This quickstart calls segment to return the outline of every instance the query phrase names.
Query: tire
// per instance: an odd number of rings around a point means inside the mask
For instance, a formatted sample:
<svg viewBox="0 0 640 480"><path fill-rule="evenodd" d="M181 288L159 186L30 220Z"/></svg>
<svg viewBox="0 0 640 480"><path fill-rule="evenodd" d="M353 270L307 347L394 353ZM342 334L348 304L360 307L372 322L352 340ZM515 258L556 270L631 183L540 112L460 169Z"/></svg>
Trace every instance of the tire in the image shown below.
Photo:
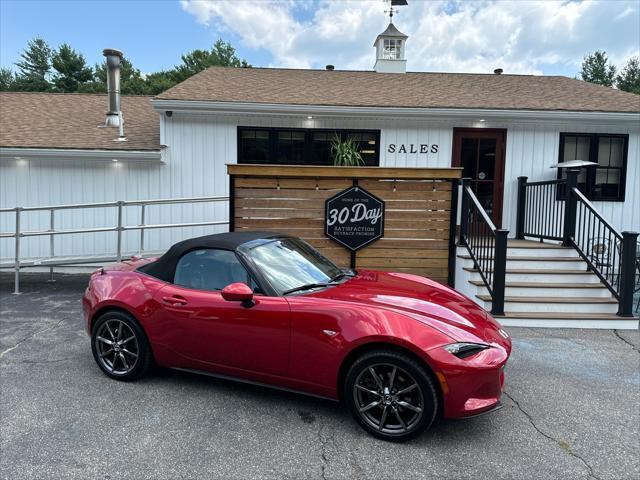
<svg viewBox="0 0 640 480"><path fill-rule="evenodd" d="M121 381L131 381L139 379L148 373L153 364L153 357L147 337L136 319L124 312L117 311L103 313L96 321L92 331L91 342L94 359L100 368L108 377Z"/></svg>
<svg viewBox="0 0 640 480"><path fill-rule="evenodd" d="M438 409L438 397L435 384L425 367L418 361L406 354L394 351L379 350L367 353L357 359L351 366L345 378L343 398L358 423L372 435L385 440L399 442L406 441L419 435L430 427L435 419Z"/></svg>

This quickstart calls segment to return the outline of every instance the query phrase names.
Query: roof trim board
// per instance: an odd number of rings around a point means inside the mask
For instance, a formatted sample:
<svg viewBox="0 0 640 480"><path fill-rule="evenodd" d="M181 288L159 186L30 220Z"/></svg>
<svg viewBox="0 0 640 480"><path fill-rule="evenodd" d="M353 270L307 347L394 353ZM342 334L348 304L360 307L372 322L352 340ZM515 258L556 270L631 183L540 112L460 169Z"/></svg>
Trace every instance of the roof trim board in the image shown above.
<svg viewBox="0 0 640 480"><path fill-rule="evenodd" d="M502 120L540 120L613 122L626 123L640 123L640 113L611 112L593 111L535 110L490 109L436 108L404 107L363 107L328 105L270 104L264 103L225 102L194 100L184 100L162 99L157 98L150 101L155 109L160 112L167 111L215 113L281 115L318 115L360 117L399 117L412 118L419 117L432 118L436 117L463 118L480 118Z"/></svg>
<svg viewBox="0 0 640 480"><path fill-rule="evenodd" d="M75 149L39 148L7 147L0 147L0 159L16 159L16 157L28 159L51 160L57 161L70 159L77 160L106 161L143 161L162 162L162 154L160 150L109 150Z"/></svg>

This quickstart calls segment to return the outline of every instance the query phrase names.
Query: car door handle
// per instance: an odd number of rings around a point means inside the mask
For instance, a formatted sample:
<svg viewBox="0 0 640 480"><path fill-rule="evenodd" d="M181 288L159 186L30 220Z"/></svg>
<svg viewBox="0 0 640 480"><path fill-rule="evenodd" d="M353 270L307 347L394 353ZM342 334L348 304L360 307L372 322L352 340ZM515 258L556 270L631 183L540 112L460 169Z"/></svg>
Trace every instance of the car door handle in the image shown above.
<svg viewBox="0 0 640 480"><path fill-rule="evenodd" d="M187 304L187 300L183 297L179 296L175 295L177 296L166 296L161 298L164 302L174 306L182 305L186 305Z"/></svg>

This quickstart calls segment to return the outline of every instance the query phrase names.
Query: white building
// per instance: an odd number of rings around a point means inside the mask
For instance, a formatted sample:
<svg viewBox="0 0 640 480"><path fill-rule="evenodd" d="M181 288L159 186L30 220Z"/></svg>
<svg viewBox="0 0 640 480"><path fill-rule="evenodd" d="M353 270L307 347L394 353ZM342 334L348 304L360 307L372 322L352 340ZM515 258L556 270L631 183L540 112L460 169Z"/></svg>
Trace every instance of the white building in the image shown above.
<svg viewBox="0 0 640 480"><path fill-rule="evenodd" d="M358 140L367 166L434 167L463 166L480 201L498 224L514 233L517 176L528 176L530 180L555 179L559 171L550 167L564 160L578 159L596 162L580 178L585 193L608 220L620 230L640 230L640 96L564 77L502 74L501 70L487 74L405 72L404 45L408 38L392 25L376 39L375 71L309 70L254 68L210 68L154 98L122 96L125 142L119 140L118 126L104 127L107 95L31 93L0 93L0 208L167 198L228 195L226 163L330 164L329 143L334 131ZM146 223L169 219L177 223L227 219L228 207L222 203L149 208ZM55 254L60 255L114 252L115 233L69 234L56 239ZM60 212L55 228L78 228L114 226L115 208ZM161 249L186 236L226 229L220 226L147 232L146 249ZM22 212L21 231L50 229L48 212ZM34 237L23 240L22 257L48 256L49 238ZM13 232L16 223L13 212L0 213L0 232ZM138 231L125 232L124 251L134 253L138 248ZM0 238L0 257L13 258L13 241ZM125 210L124 224L138 224L140 212L133 207Z"/></svg>

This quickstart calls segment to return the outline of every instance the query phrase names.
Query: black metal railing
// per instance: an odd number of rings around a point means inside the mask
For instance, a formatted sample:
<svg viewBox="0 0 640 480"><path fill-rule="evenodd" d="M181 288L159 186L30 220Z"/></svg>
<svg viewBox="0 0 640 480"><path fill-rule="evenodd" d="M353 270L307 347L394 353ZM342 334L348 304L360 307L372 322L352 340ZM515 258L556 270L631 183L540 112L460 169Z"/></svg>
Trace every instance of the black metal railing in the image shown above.
<svg viewBox="0 0 640 480"><path fill-rule="evenodd" d="M473 262L475 268L479 273L491 297L492 307L490 312L494 315L504 315L504 303L508 230L497 229L471 189L470 184L470 179L466 178L462 180L461 215L459 244L466 247Z"/></svg>
<svg viewBox="0 0 640 480"><path fill-rule="evenodd" d="M566 180L554 180L534 182L527 182L527 177L518 177L518 198L516 228L516 238L528 237L551 240L563 240L563 232L564 201L558 201L566 187Z"/></svg>
<svg viewBox="0 0 640 480"><path fill-rule="evenodd" d="M588 264L591 271L596 274L619 302L618 316L632 316L634 290L638 260L637 255L637 240L638 234L634 232L627 232L619 233L594 207L591 202L575 187L569 191L569 200L575 202L575 233L570 239L571 244Z"/></svg>
<svg viewBox="0 0 640 480"><path fill-rule="evenodd" d="M516 224L516 238L522 239L526 237L562 241L562 246L573 247L586 262L590 271L596 274L619 302L618 316L632 316L634 291L639 277L638 271L639 266L637 240L638 232L619 232L597 211L593 205L578 189L577 182L580 169L569 169L566 173L566 179L537 182L527 182L527 177L518 177L517 219Z"/></svg>

